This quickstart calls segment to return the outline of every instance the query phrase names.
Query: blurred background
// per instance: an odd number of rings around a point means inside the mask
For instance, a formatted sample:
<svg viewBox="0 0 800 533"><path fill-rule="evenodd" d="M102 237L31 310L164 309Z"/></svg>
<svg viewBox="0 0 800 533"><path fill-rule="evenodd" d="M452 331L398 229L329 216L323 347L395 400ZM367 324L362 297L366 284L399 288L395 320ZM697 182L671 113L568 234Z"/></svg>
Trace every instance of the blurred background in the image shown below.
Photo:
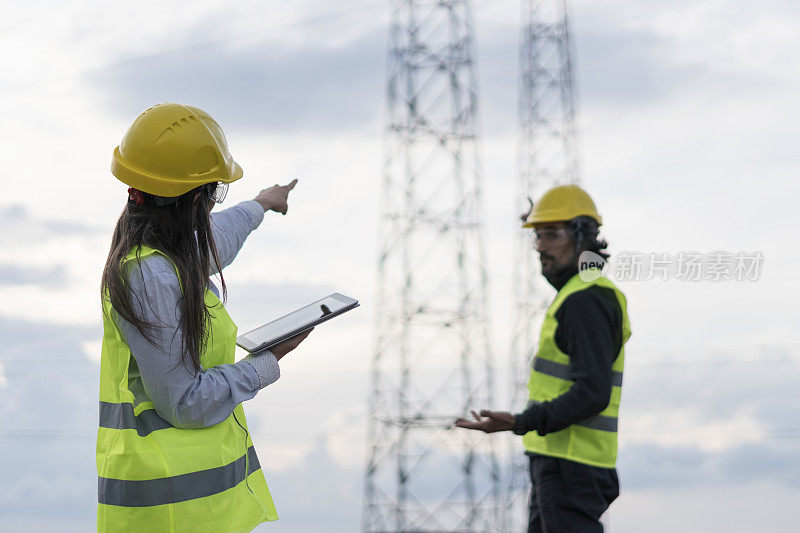
<svg viewBox="0 0 800 533"><path fill-rule="evenodd" d="M389 1L194 2L2 2L0 81L2 193L0 201L0 529L7 531L92 531L96 508L95 446L101 326L99 282L114 225L126 201L126 187L108 172L112 152L137 114L157 102L174 101L202 107L223 126L231 151L246 172L219 209L253 197L260 189L298 177L287 217L269 213L226 273L229 312L243 332L336 290L360 299L362 307L319 329L282 364L282 379L246 404L250 428L282 520L257 529L287 532L358 531L361 518L370 363L373 352L387 52ZM757 276L743 280L617 279L628 298L633 334L627 346L618 467L623 493L606 516L608 531L791 531L800 525L794 506L800 497L800 350L797 263L800 257L792 229L800 194L797 122L800 112L800 4L787 0L576 1L571 2L578 148L582 184L598 204L612 255L744 252L761 256ZM498 388L494 408L507 409L513 286L511 282L519 199L514 199L520 2L477 0L473 5L483 197L480 208L488 276L490 335Z"/></svg>

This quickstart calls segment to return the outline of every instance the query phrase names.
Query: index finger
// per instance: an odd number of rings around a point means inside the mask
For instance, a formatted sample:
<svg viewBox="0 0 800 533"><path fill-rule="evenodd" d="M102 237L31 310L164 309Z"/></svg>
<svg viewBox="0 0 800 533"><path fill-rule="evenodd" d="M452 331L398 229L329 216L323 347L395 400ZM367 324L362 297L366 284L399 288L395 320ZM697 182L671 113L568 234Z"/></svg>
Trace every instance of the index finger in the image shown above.
<svg viewBox="0 0 800 533"><path fill-rule="evenodd" d="M285 186L288 190L292 190L295 186L297 184L298 180L296 177L295 179Z"/></svg>

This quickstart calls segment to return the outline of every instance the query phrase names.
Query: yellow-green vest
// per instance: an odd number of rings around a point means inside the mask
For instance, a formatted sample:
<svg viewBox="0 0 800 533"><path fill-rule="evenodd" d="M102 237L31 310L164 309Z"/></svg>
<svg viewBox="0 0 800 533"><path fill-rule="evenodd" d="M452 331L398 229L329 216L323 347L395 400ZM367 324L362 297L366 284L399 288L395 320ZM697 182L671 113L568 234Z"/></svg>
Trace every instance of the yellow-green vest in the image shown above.
<svg viewBox="0 0 800 533"><path fill-rule="evenodd" d="M210 427L198 429L180 429L172 426L158 415L151 400L134 405L134 396L128 387L128 370L132 355L111 314L112 308L107 298L103 298L103 336L100 379L100 415L97 441L98 501L97 528L99 532L190 532L194 533L249 532L260 522L279 519L249 435L242 405L238 405L225 421ZM204 302L211 308L210 331L207 346L201 356L203 369L233 362L237 327L213 292L207 289ZM141 247L140 258L160 252L151 248ZM125 260L135 259L132 251Z"/></svg>
<svg viewBox="0 0 800 533"><path fill-rule="evenodd" d="M624 362L624 345L631 334L625 295L596 269L590 269L575 275L561 288L547 310L542 326L538 350L533 360L528 386L529 394L529 404L550 400L566 392L575 383L571 378L570 357L558 348L555 338L558 322L555 315L567 297L576 292L595 286L606 287L614 291L622 312L622 347L612 366L612 390L609 405L599 414L559 431L540 436L535 430L523 436L524 449L539 454L562 458L598 467L614 468L616 460L618 419Z"/></svg>

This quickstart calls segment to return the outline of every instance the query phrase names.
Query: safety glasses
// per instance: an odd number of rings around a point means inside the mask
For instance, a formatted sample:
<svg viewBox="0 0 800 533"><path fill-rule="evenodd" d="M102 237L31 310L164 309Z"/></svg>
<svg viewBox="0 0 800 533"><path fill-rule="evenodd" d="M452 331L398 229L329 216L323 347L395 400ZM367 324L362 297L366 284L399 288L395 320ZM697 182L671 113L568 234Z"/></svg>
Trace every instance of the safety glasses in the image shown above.
<svg viewBox="0 0 800 533"><path fill-rule="evenodd" d="M221 182L213 182L205 185L204 187L206 195L209 200L213 200L215 203L219 204L223 202L226 196L228 189L228 184Z"/></svg>
<svg viewBox="0 0 800 533"><path fill-rule="evenodd" d="M539 244L558 245L568 242L570 238L569 231L565 228L546 228L542 229L537 229L531 232L532 244L535 249Z"/></svg>

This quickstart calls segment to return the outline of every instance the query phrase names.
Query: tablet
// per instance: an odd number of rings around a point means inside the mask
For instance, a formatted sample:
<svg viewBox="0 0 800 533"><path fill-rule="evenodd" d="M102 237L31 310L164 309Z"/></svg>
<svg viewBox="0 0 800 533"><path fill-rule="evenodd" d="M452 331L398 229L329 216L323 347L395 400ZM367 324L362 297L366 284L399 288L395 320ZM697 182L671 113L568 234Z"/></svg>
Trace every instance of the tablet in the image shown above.
<svg viewBox="0 0 800 533"><path fill-rule="evenodd" d="M242 335L237 338L237 345L250 352L256 352L267 349L308 330L323 322L331 319L359 306L358 301L339 293L334 293Z"/></svg>

